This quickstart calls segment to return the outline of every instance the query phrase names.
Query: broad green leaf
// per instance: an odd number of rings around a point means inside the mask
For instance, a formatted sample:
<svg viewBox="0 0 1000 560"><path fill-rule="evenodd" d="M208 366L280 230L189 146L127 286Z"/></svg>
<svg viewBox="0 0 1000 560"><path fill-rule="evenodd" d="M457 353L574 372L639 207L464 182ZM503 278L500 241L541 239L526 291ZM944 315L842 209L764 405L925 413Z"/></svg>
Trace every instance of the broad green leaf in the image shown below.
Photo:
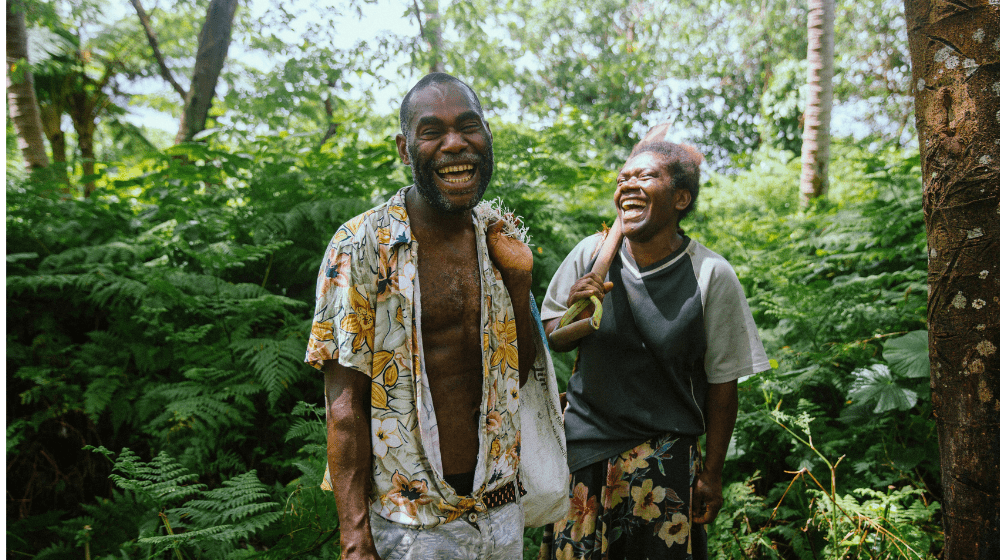
<svg viewBox="0 0 1000 560"><path fill-rule="evenodd" d="M901 337L890 340L884 344L883 355L892 371L902 376L910 378L922 378L929 377L929 370L930 366L928 344L928 331L921 330L911 332Z"/></svg>
<svg viewBox="0 0 1000 560"><path fill-rule="evenodd" d="M877 414L894 410L909 410L915 406L918 399L915 391L903 388L896 384L889 368L883 364L875 364L869 368L863 368L855 372L856 378L852 389L848 395L861 407L875 405L873 412Z"/></svg>

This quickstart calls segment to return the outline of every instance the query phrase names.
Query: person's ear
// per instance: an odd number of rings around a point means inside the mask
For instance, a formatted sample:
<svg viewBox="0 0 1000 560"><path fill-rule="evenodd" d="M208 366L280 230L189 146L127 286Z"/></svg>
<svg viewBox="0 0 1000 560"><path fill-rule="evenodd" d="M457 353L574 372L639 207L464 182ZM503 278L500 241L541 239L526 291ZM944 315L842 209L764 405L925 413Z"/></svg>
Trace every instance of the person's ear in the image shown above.
<svg viewBox="0 0 1000 560"><path fill-rule="evenodd" d="M676 189L674 199L676 210L681 211L685 210L692 202L692 196L690 191L686 189Z"/></svg>
<svg viewBox="0 0 1000 560"><path fill-rule="evenodd" d="M397 147L397 151L404 165L410 165L410 161L407 149L406 138L402 133L397 134L395 138Z"/></svg>

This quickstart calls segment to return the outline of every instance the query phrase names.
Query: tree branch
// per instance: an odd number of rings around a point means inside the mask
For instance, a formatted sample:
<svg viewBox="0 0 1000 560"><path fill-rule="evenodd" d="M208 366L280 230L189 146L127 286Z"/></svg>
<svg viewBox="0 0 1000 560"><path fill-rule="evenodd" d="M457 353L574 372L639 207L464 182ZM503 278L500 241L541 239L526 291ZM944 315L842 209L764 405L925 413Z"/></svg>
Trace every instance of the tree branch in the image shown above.
<svg viewBox="0 0 1000 560"><path fill-rule="evenodd" d="M159 48L158 40L155 33L152 29L149 17L141 4L141 0L130 0L136 11L142 25L159 67L162 76L185 101L187 97L187 93L175 79L166 63L164 58Z"/></svg>

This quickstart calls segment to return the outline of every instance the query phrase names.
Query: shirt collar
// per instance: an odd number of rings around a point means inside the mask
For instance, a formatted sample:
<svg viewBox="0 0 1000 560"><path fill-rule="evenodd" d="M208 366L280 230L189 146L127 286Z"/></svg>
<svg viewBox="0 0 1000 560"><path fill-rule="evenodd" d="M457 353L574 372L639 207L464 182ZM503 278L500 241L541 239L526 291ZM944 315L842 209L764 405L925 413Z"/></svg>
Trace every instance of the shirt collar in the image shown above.
<svg viewBox="0 0 1000 560"><path fill-rule="evenodd" d="M413 241L409 215L406 208L405 197L407 192L415 186L411 185L402 188L387 201L387 212L398 219L390 220L390 240L389 244L390 250L401 244L411 245ZM474 227L479 231L485 227L479 217L479 204L471 211Z"/></svg>
<svg viewBox="0 0 1000 560"><path fill-rule="evenodd" d="M392 216L398 218L389 220L390 240L389 245L391 249L400 244L406 244L408 245L412 243L412 236L409 218L406 208L405 199L405 194L413 186L408 186L402 188L390 198L387 204L387 212Z"/></svg>

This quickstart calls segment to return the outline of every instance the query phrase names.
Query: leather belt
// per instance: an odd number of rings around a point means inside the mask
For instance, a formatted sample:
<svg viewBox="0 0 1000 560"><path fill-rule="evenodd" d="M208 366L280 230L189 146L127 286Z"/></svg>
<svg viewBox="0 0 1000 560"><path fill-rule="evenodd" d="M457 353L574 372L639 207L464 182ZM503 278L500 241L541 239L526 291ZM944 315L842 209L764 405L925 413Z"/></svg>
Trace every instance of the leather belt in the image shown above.
<svg viewBox="0 0 1000 560"><path fill-rule="evenodd" d="M524 496L526 491L518 478L514 481L509 482L503 486L492 491L485 493L482 498L482 503L489 509L495 508L515 501L518 496Z"/></svg>

